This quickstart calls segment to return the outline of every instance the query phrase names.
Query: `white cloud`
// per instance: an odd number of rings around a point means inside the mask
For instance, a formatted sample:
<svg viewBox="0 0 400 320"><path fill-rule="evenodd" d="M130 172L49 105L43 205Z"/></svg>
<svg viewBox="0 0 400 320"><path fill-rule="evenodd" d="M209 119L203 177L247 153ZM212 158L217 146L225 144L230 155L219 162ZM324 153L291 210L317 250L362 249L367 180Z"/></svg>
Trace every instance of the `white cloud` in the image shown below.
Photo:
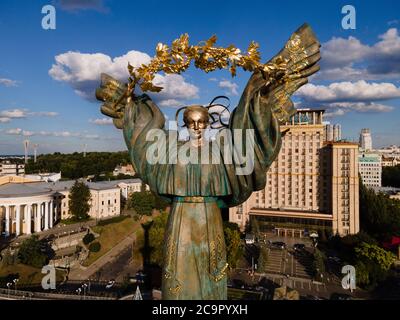
<svg viewBox="0 0 400 320"><path fill-rule="evenodd" d="M6 123L11 121L11 118L5 117L0 117L0 123Z"/></svg>
<svg viewBox="0 0 400 320"><path fill-rule="evenodd" d="M22 129L18 128L14 128L16 129L10 129L6 131L6 134L11 135L20 135L22 133Z"/></svg>
<svg viewBox="0 0 400 320"><path fill-rule="evenodd" d="M321 85L308 84L299 89L296 95L309 102L338 102L367 101L372 101L394 99L400 97L400 89L391 83L370 83L363 80L355 82L335 82L327 86Z"/></svg>
<svg viewBox="0 0 400 320"><path fill-rule="evenodd" d="M27 131L23 130L22 133L23 136L31 136L35 135L35 132L31 131Z"/></svg>
<svg viewBox="0 0 400 320"><path fill-rule="evenodd" d="M57 112L44 112L40 111L42 112L31 112L27 114L35 116L54 117L59 115L58 114Z"/></svg>
<svg viewBox="0 0 400 320"><path fill-rule="evenodd" d="M60 8L66 11L70 11L75 12L83 10L93 10L101 12L107 12L108 8L104 6L103 0L58 0L56 3L58 4Z"/></svg>
<svg viewBox="0 0 400 320"><path fill-rule="evenodd" d="M347 112L345 110L341 109L337 109L332 111L327 111L324 113L324 117L327 118L335 117L338 116L342 116L346 114Z"/></svg>
<svg viewBox="0 0 400 320"><path fill-rule="evenodd" d="M16 87L17 85L17 81L5 78L0 78L0 84L5 86L8 87Z"/></svg>
<svg viewBox="0 0 400 320"><path fill-rule="evenodd" d="M340 103L332 103L327 105L331 108L342 108L339 110L351 110L363 113L376 112L389 112L395 109L394 108L394 107L378 103L372 102L368 103L362 102L342 102Z"/></svg>
<svg viewBox="0 0 400 320"><path fill-rule="evenodd" d="M150 56L143 52L132 50L124 55L113 58L102 53L96 53L92 54L69 51L56 56L55 59L56 63L52 65L49 74L55 80L68 83L74 90L77 94L86 99L93 101L95 100L95 89L98 87L101 73L107 73L116 78L122 81L127 81L129 75L127 70L128 62L135 67L148 63L151 59ZM194 99L198 97L198 88L195 86L186 82L182 76L174 74L164 75L157 74L154 80L154 84L163 86L164 89L159 93L149 93L154 100L159 103L169 99L182 100Z"/></svg>
<svg viewBox="0 0 400 320"><path fill-rule="evenodd" d="M109 125L113 124L113 122L111 118L103 118L99 119L89 119L89 122L97 125Z"/></svg>
<svg viewBox="0 0 400 320"><path fill-rule="evenodd" d="M352 103L346 102L341 103L336 103L324 104L323 107L327 109L324 115L326 117L333 117L342 116L346 114L351 111L359 113L377 113L388 112L393 111L394 107L382 104L371 102L372 103L358 102Z"/></svg>
<svg viewBox="0 0 400 320"><path fill-rule="evenodd" d="M162 100L159 104L159 106L164 107L181 107L182 105L183 104L179 101L175 99L169 99L165 100Z"/></svg>
<svg viewBox="0 0 400 320"><path fill-rule="evenodd" d="M27 110L19 109L14 109L12 110L6 110L0 111L0 115L1 117L12 118L24 118L27 116L26 111Z"/></svg>
<svg viewBox="0 0 400 320"><path fill-rule="evenodd" d="M228 80L223 80L218 83L219 87L222 88L228 89L228 92L233 95L238 95L238 90L237 92L238 86L237 84L232 82Z"/></svg>
<svg viewBox="0 0 400 320"><path fill-rule="evenodd" d="M54 132L46 131L42 131L34 132L36 131L23 130L20 128L12 128L14 129L9 129L4 132L8 135L12 135L33 136L39 136L54 137L71 138L73 137L89 139L99 139L99 135L95 134L86 134L74 132L66 131L52 131Z"/></svg>
<svg viewBox="0 0 400 320"><path fill-rule="evenodd" d="M9 120L3 122L8 122L12 119L17 119L26 118L29 116L49 117L53 117L58 115L58 113L56 112L42 112L44 111L36 112L30 112L29 113L27 109L13 109L9 110L0 110L0 118L7 119Z"/></svg>
<svg viewBox="0 0 400 320"><path fill-rule="evenodd" d="M400 37L397 28L390 28L383 34L379 36L379 40L373 45L364 44L355 37L343 38L333 38L322 45L321 52L321 69L314 79L335 80L360 80L358 79L371 80L398 79L400 76Z"/></svg>

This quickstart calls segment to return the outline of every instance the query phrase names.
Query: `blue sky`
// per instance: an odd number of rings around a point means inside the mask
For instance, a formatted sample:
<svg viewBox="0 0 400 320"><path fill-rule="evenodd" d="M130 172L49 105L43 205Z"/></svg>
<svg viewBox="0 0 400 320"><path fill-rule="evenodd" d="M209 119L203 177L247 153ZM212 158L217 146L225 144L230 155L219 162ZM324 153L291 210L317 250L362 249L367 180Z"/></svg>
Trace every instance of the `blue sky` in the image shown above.
<svg viewBox="0 0 400 320"><path fill-rule="evenodd" d="M285 5L276 1L199 1L49 0L45 1L1 0L0 5L0 154L23 154L22 140L29 139L31 144L39 144L38 153L82 151L85 143L89 151L125 150L121 132L108 123L99 110L100 104L94 100L94 89L98 82L100 72L105 71L122 79L126 78L126 61L139 63L152 56L158 42L169 44L183 33L189 33L191 45L216 34L218 39L217 45L226 46L232 44L244 50L253 39L259 43L262 60L266 61L280 50L292 32L305 22L310 24L322 44L321 71L295 97L301 107L324 107L327 111L327 119L332 123L342 123L343 137L357 140L360 129L368 126L372 130L374 147L400 143L400 1L285 1ZM164 93L153 97L171 120L176 108L185 104L208 103L214 96L225 94L231 98L231 105L235 105L250 74L241 72L233 79L227 70L204 74L193 67L181 77L160 77L166 89ZM56 30L45 30L41 27L42 7L50 3L56 7ZM356 8L356 30L343 30L341 23L343 16L341 8L350 3Z"/></svg>

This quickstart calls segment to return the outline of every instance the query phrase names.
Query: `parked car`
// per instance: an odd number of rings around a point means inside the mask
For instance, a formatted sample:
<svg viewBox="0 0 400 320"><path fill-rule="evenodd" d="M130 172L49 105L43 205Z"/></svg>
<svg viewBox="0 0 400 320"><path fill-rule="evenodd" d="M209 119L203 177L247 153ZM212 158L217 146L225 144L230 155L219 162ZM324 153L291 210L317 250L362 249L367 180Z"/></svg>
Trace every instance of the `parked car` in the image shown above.
<svg viewBox="0 0 400 320"><path fill-rule="evenodd" d="M282 250L286 248L286 243L278 241L274 241L276 242L272 242L271 247L274 248L282 249Z"/></svg>
<svg viewBox="0 0 400 320"><path fill-rule="evenodd" d="M328 260L331 261L335 262L336 263L340 263L341 261L341 259L339 257L335 256L328 256Z"/></svg>
<svg viewBox="0 0 400 320"><path fill-rule="evenodd" d="M115 280L113 279L109 281L108 282L106 286L106 289L109 289L113 287L115 283Z"/></svg>
<svg viewBox="0 0 400 320"><path fill-rule="evenodd" d="M246 234L245 239L245 243L248 244L254 244L255 242L255 236L252 234Z"/></svg>
<svg viewBox="0 0 400 320"><path fill-rule="evenodd" d="M305 244L299 243L297 243L293 245L293 249L296 250L304 250L305 248Z"/></svg>
<svg viewBox="0 0 400 320"><path fill-rule="evenodd" d="M332 300L351 300L353 299L351 295L339 293L333 293L330 298Z"/></svg>

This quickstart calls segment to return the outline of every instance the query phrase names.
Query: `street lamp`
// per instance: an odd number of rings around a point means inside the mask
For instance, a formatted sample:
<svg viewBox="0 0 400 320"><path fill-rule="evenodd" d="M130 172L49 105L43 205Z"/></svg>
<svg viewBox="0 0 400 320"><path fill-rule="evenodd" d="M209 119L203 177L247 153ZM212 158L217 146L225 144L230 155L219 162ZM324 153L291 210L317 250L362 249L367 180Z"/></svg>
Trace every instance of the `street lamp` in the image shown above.
<svg viewBox="0 0 400 320"><path fill-rule="evenodd" d="M88 286L85 282L82 286L82 287L84 291L84 300L86 296L86 289Z"/></svg>
<svg viewBox="0 0 400 320"><path fill-rule="evenodd" d="M91 281L89 277L88 282L88 293L90 293L91 287Z"/></svg>
<svg viewBox="0 0 400 320"><path fill-rule="evenodd" d="M10 295L10 287L13 285L11 284L13 283L9 282L6 284L8 289L8 291L7 289L8 299Z"/></svg>
<svg viewBox="0 0 400 320"><path fill-rule="evenodd" d="M17 278L13 280L15 287L15 295L17 291L17 284L19 280L19 278L18 280Z"/></svg>

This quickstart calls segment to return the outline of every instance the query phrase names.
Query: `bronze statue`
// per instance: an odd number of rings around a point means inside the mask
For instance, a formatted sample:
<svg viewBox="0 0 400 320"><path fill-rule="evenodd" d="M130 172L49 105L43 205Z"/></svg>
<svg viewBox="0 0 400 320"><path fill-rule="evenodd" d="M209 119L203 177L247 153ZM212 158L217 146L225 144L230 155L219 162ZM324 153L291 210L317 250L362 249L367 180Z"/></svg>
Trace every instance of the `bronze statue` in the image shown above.
<svg viewBox="0 0 400 320"><path fill-rule="evenodd" d="M153 143L146 135L153 129L165 131L164 127L165 121L164 115L147 94L133 95L132 88L139 83L138 76L145 75L142 90L160 91L151 84L151 75L162 65L172 71L187 68L187 60L168 66L168 61L163 47L159 45L157 57L163 61L142 67L141 71L136 73L129 67L134 79L127 85L103 74L101 87L95 92L98 99L105 102L102 107L102 112L113 118L116 127L122 129L134 169L153 192L169 200L172 204L166 231L162 287L162 299L227 299L226 253L220 208L236 206L242 203L255 191L263 189L266 183L266 172L278 154L281 146L280 124L287 122L296 112L290 97L298 88L307 83L307 77L319 71L320 45L309 25L303 25L294 33L281 51L266 64L262 65L257 62L257 54L252 51L254 62L240 55L236 60L242 67L253 72L244 90L238 105L232 113L227 130L232 131L239 129L243 131L250 130L254 133L254 141L249 142L236 136L232 139L233 153L240 147L253 149L252 172L237 174L238 163L233 162L207 163L171 163L167 161L156 163L147 160L147 151ZM200 106L189 106L184 113L184 122L190 133L190 149L199 150L205 147L204 131L209 125L211 118L206 107ZM201 55L205 51L197 51L187 45L186 39L182 39L180 52L177 44L172 48L177 55L184 53L194 58L199 67L201 59L208 69L227 67L223 60L213 65L204 60ZM209 46L203 50L222 53ZM184 142L179 142L172 149L180 147ZM233 52L237 52L230 47L227 56ZM164 160L169 158L167 154L162 156Z"/></svg>

